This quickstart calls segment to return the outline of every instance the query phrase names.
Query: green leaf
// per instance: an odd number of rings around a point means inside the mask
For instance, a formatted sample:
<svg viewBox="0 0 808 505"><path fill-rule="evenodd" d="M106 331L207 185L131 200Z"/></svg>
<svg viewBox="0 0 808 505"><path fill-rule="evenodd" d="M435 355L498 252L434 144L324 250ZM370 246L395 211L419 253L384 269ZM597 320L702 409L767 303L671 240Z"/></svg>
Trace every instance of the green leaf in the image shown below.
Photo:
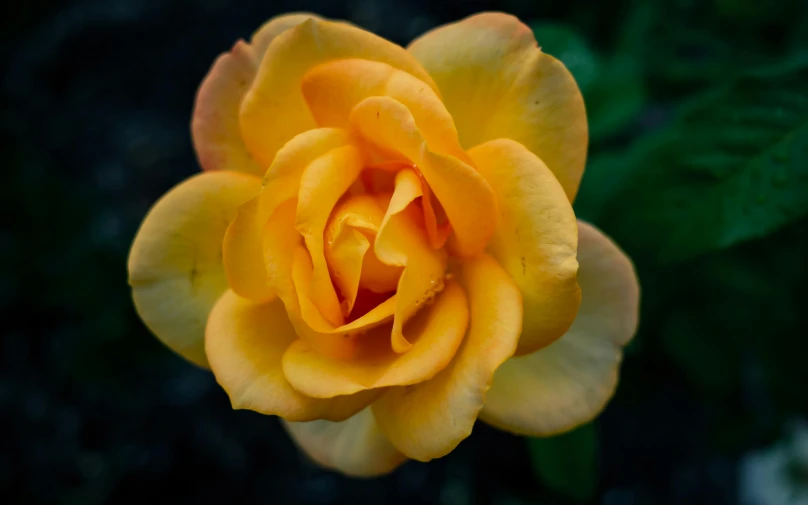
<svg viewBox="0 0 808 505"><path fill-rule="evenodd" d="M569 432L550 438L531 438L527 439L533 470L547 487L560 494L578 501L586 501L592 499L598 486L597 437L594 424L589 423Z"/></svg>
<svg viewBox="0 0 808 505"><path fill-rule="evenodd" d="M721 249L743 241L769 234L808 213L808 64L802 64L748 75L691 103L669 129L637 144L626 158L622 169L630 172L626 186L613 198L606 214L614 221L615 236L633 241L633 247L642 248L664 261L682 260L707 251Z"/></svg>

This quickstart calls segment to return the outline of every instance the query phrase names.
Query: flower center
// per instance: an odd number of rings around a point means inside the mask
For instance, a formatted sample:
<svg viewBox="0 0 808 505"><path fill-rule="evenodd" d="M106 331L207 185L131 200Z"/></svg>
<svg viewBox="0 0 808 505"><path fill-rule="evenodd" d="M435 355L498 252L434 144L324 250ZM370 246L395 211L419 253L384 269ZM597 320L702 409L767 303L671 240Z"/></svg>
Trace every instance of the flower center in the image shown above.
<svg viewBox="0 0 808 505"><path fill-rule="evenodd" d="M321 238L327 276L331 283L343 324L364 327L362 318L382 305L394 307L393 348L402 353L409 345L401 331L407 321L431 302L444 286L446 255L442 247L452 230L441 206L433 196L426 182L412 163L395 160L368 164L360 170L356 179L339 198L329 215ZM318 291L311 290L312 299L319 308Z"/></svg>

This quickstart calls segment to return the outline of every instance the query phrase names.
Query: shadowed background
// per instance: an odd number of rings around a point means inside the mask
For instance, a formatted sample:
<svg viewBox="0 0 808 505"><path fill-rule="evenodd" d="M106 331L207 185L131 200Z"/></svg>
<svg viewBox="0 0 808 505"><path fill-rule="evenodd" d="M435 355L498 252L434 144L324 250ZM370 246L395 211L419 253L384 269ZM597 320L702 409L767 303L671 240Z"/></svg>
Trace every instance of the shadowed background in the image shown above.
<svg viewBox="0 0 808 505"><path fill-rule="evenodd" d="M808 4L799 0L604 0L597 2L519 0L174 1L160 0L32 0L2 7L2 181L0 248L0 302L3 318L0 360L0 502L15 504L140 504L152 502L211 504L297 504L418 503L519 505L597 503L609 505L694 504L786 505L808 503L808 363L808 269ZM635 261L643 290L641 331L627 350L618 393L598 421L555 439L526 440L477 424L472 436L447 457L429 464L407 463L392 475L374 480L351 480L317 468L300 456L275 419L232 409L210 374L184 362L153 339L135 314L126 282L126 259L131 240L150 205L169 188L198 170L190 141L189 124L195 90L216 56L272 16L295 9L351 21L403 45L430 28L485 9L511 11L533 27L544 50L563 60L576 76L586 99L591 131L590 158L575 210L613 235Z"/></svg>

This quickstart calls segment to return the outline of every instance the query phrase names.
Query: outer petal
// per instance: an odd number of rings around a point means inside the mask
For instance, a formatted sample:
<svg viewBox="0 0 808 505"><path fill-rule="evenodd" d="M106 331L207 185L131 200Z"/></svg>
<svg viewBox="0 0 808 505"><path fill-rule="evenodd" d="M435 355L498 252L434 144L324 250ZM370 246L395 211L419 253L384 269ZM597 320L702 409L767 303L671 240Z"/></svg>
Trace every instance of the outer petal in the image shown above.
<svg viewBox="0 0 808 505"><path fill-rule="evenodd" d="M290 14L274 18L266 23L253 35L251 43L238 41L229 52L219 56L200 86L196 98L191 128L194 145L200 164L204 170L237 170L261 176L267 168L255 161L248 151L241 137L238 117L241 104L255 77L259 64L271 40L281 33L307 19L317 17L310 14Z"/></svg>
<svg viewBox="0 0 808 505"><path fill-rule="evenodd" d="M571 201L575 196L585 164L588 134L583 98L573 78L562 63L540 51L530 29L513 16L499 13L485 13L470 17L460 22L438 28L417 39L408 48L424 66L438 85L447 108L455 120L462 145L467 149L487 141L499 138L511 138L523 144L542 159L557 177Z"/></svg>
<svg viewBox="0 0 808 505"><path fill-rule="evenodd" d="M469 318L467 301L462 289L456 283L449 283L430 308L421 311L411 322L408 329L415 339L410 351L400 355L391 351L389 341L390 325L383 326L361 337L360 352L349 361L331 358L315 351L302 339L291 345L283 356L283 369L288 380L297 390L311 397L326 398L390 386L413 384L431 378L450 362L463 338Z"/></svg>
<svg viewBox="0 0 808 505"><path fill-rule="evenodd" d="M135 306L142 320L159 339L173 350L200 366L208 366L204 351L204 329L208 314L216 300L228 288L221 257L222 240L229 222L234 218L238 206L256 194L260 186L259 178L233 172L202 173L185 181L172 189L156 203L144 220L135 238L129 257L129 283L132 287Z"/></svg>
<svg viewBox="0 0 808 505"><path fill-rule="evenodd" d="M499 428L525 435L544 436L562 432L589 421L601 411L615 390L622 353L621 349L634 335L638 319L639 287L631 262L612 241L591 225L580 222L579 260L581 265L579 275L583 298L579 314L569 331L555 343L530 355L511 359L498 370L480 418Z"/></svg>
<svg viewBox="0 0 808 505"><path fill-rule="evenodd" d="M284 426L298 446L320 465L354 477L372 477L390 472L407 459L398 452L380 431L369 409L365 409L344 422L315 421L306 423L283 422Z"/></svg>
<svg viewBox="0 0 808 505"><path fill-rule="evenodd" d="M353 110L350 117L351 126L371 143L385 150L400 153L416 165L445 211L454 231L453 249L461 256L474 256L482 251L495 228L496 200L493 192L485 179L470 166L457 158L434 151L420 132L411 112L404 104L390 97L370 97L359 103Z"/></svg>
<svg viewBox="0 0 808 505"><path fill-rule="evenodd" d="M451 364L431 380L413 386L393 388L372 405L373 412L383 431L400 451L409 457L424 461L443 456L452 450L470 434L496 369L513 354L521 330L522 308L519 290L504 270L491 257L483 256L464 263L461 276L469 297L471 321L467 335Z"/></svg>
<svg viewBox="0 0 808 505"><path fill-rule="evenodd" d="M578 265L576 257L577 241L577 227L573 210L558 182L541 160L523 146L512 140L502 139L485 143L468 152L496 194L500 214L498 227L488 246L489 250L515 280L523 294L525 310L525 320L517 354L530 353L553 342L566 332L576 315L580 301L580 292L576 279Z"/></svg>
<svg viewBox="0 0 808 505"><path fill-rule="evenodd" d="M315 122L306 104L301 88L302 77L314 66L331 61L355 58L379 61L411 74L434 88L434 83L415 58L402 48L370 33L349 24L313 20L308 20L278 36L268 48L253 84L241 106L240 123L244 141L257 160L267 166L271 163L278 149L299 133L317 127Z"/></svg>
<svg viewBox="0 0 808 505"><path fill-rule="evenodd" d="M234 408L250 409L268 415L277 415L292 421L307 421L319 419L343 420L357 413L374 399L374 394L366 393L323 400L306 397L293 389L284 376L281 367L281 358L288 345L297 338L282 303L277 299L267 303L258 304L240 297L228 290L216 304L210 315L205 336L205 346L211 367L217 380L229 395Z"/></svg>

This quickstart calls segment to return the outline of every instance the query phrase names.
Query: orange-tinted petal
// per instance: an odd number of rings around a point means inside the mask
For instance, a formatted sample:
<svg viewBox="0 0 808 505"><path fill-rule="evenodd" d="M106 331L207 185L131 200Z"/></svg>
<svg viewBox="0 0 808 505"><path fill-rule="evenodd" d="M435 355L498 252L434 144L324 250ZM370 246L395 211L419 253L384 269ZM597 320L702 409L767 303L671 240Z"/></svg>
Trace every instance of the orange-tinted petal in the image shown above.
<svg viewBox="0 0 808 505"><path fill-rule="evenodd" d="M577 313L581 295L576 279L578 267L576 256L578 236L574 212L559 183L541 160L523 146L512 140L502 139L485 143L469 151L479 170L496 193L500 215L499 224L487 248L517 283L523 295L525 314L523 329L517 354L532 352L551 343L567 331Z"/></svg>
<svg viewBox="0 0 808 505"><path fill-rule="evenodd" d="M588 139L587 123L583 100L574 78L558 60L540 51L530 29L513 16L499 13L484 13L433 30L414 41L408 49L422 63L440 88L445 104L455 121L462 146L468 149L485 142L500 138L510 138L521 143L542 159L559 180L569 199L573 199L577 191L585 163Z"/></svg>
<svg viewBox="0 0 808 505"><path fill-rule="evenodd" d="M308 165L302 174L298 196L296 228L304 238L313 263L313 270L310 289L310 296L319 310L330 323L337 326L344 323L340 302L333 284L325 257L324 242L324 231L329 218L337 202L357 178L365 163L364 156L360 150L352 146L346 146L333 150L318 158Z"/></svg>
<svg viewBox="0 0 808 505"><path fill-rule="evenodd" d="M344 299L341 304L343 316L347 317L352 311L359 289L359 284L362 272L362 266L367 252L370 248L370 242L364 234L351 227L345 227L326 244L326 257L329 269L335 283Z"/></svg>
<svg viewBox="0 0 808 505"><path fill-rule="evenodd" d="M393 317L396 300L394 296L383 302L362 316L344 325L335 326L322 315L312 300L309 289L313 273L313 264L310 256L304 247L299 247L295 252L292 267L292 274L299 310L299 316L291 314L298 334L313 350L326 356L342 359L351 359L358 351L358 335L387 322Z"/></svg>
<svg viewBox="0 0 808 505"><path fill-rule="evenodd" d="M302 84L303 94L319 126L348 127L351 110L364 99L373 96L389 96L404 104L411 112L418 129L432 149L439 153L453 155L466 162L471 162L460 146L454 122L438 96L427 84L408 73L381 62L366 60L353 59L336 61L316 66L304 76Z"/></svg>
<svg viewBox="0 0 808 505"><path fill-rule="evenodd" d="M241 171L261 176L267 168L253 159L242 140L239 123L239 112L241 104L254 79L267 46L279 34L313 16L309 14L291 14L274 18L266 23L254 34L250 43L238 41L230 51L219 56L202 82L196 97L191 128L194 145L200 164L204 170L228 170Z"/></svg>
<svg viewBox="0 0 808 505"><path fill-rule="evenodd" d="M155 204L144 220L134 240L128 261L129 279L136 308L142 320L159 339L173 350L199 366L208 366L204 351L204 329L208 314L218 298L228 287L221 258L222 242L228 223L234 216L239 205L256 194L260 186L259 180L251 176L234 172L209 172L192 177L172 189Z"/></svg>
<svg viewBox="0 0 808 505"><path fill-rule="evenodd" d="M318 464L352 477L370 477L389 473L407 459L398 452L380 431L369 409L365 409L349 419L341 422L317 421L303 423L283 422L284 426L297 445L301 449Z"/></svg>
<svg viewBox="0 0 808 505"><path fill-rule="evenodd" d="M384 211L377 197L365 193L349 197L334 210L325 233L325 253L332 278L344 299L342 303L343 314L347 316L352 311L360 286L378 293L394 292L401 269L388 266L380 262L370 246L382 222Z"/></svg>
<svg viewBox="0 0 808 505"><path fill-rule="evenodd" d="M359 103L353 110L350 117L351 126L369 142L384 150L399 153L413 162L424 176L436 198L440 201L453 228L454 249L460 256L472 256L481 252L495 228L496 203L493 191L483 178L469 165L452 156L441 154L433 150L418 129L412 114L401 102L389 97L370 97Z"/></svg>
<svg viewBox="0 0 808 505"><path fill-rule="evenodd" d="M205 336L205 346L211 367L218 382L229 395L234 408L252 410L269 415L277 415L291 421L307 421L319 419L344 420L362 409L374 399L373 393L364 393L325 400L307 397L294 390L283 375L281 364L282 355L291 342L297 338L283 305L278 299L265 303L255 303L237 296L231 291L227 291L216 304L210 315Z"/></svg>
<svg viewBox="0 0 808 505"><path fill-rule="evenodd" d="M418 225L418 212L416 207L410 205L413 200L422 195L420 180L412 170L403 170L397 173L395 190L375 241L374 250L378 258L385 264L404 267L396 289L397 304L391 338L394 351L399 353L407 351L412 346L403 333L403 325L437 293L443 289L446 263L444 252L431 248L424 233Z"/></svg>
<svg viewBox="0 0 808 505"><path fill-rule="evenodd" d="M579 254L580 268L579 277L583 298L578 316L569 331L553 344L530 355L512 358L497 371L480 418L497 427L523 435L546 436L562 432L589 421L601 411L615 390L623 348L635 333L638 318L639 288L631 262L613 242L594 227L579 221Z"/></svg>
<svg viewBox="0 0 808 505"><path fill-rule="evenodd" d="M266 270L263 232L267 222L281 203L297 197L300 186L300 180L306 167L316 159L332 150L353 144L352 136L345 130L327 128L308 131L296 137L283 146L264 177L264 185L258 198L241 207L236 218L228 230L225 237L223 253L225 267L231 289L241 296L256 301L266 300L273 295L273 290L262 271Z"/></svg>
<svg viewBox="0 0 808 505"><path fill-rule="evenodd" d="M230 288L243 297L256 301L267 301L275 295L274 289L269 285L261 247L262 241L262 234L266 221L259 223L259 197L257 196L239 207L235 218L229 226L224 237L222 252L223 262Z"/></svg>
<svg viewBox="0 0 808 505"><path fill-rule="evenodd" d="M291 384L299 391L311 397L326 398L355 393L360 391L398 385L414 384L429 379L445 367L450 362L464 336L469 316L467 301L462 289L456 283L449 283L431 306L419 312L406 327L414 343L409 351L401 355L391 352L387 338L391 327L384 326L359 337L365 354L360 354L349 361L332 358L314 351L306 341L298 340L289 347L283 357L284 373Z"/></svg>
<svg viewBox="0 0 808 505"><path fill-rule="evenodd" d="M252 87L242 103L240 115L241 130L245 143L258 161L267 166L272 162L278 149L299 133L317 127L316 123L306 104L301 88L302 77L315 66L332 61L356 58L379 61L409 73L434 88L431 79L412 55L402 48L377 36L348 24L314 20L308 20L275 38L268 48Z"/></svg>
<svg viewBox="0 0 808 505"><path fill-rule="evenodd" d="M371 406L382 430L402 453L417 460L424 461L443 456L452 450L470 434L496 369L512 355L515 350L521 327L522 315L521 299L518 288L498 263L487 255L465 262L460 276L469 298L470 325L466 337L451 363L431 380L410 386L392 388Z"/></svg>
<svg viewBox="0 0 808 505"><path fill-rule="evenodd" d="M295 289L291 273L295 252L303 243L303 238L295 229L297 201L293 199L282 203L269 218L263 230L263 259L266 270L267 283L276 293L291 314L296 315L300 313Z"/></svg>

